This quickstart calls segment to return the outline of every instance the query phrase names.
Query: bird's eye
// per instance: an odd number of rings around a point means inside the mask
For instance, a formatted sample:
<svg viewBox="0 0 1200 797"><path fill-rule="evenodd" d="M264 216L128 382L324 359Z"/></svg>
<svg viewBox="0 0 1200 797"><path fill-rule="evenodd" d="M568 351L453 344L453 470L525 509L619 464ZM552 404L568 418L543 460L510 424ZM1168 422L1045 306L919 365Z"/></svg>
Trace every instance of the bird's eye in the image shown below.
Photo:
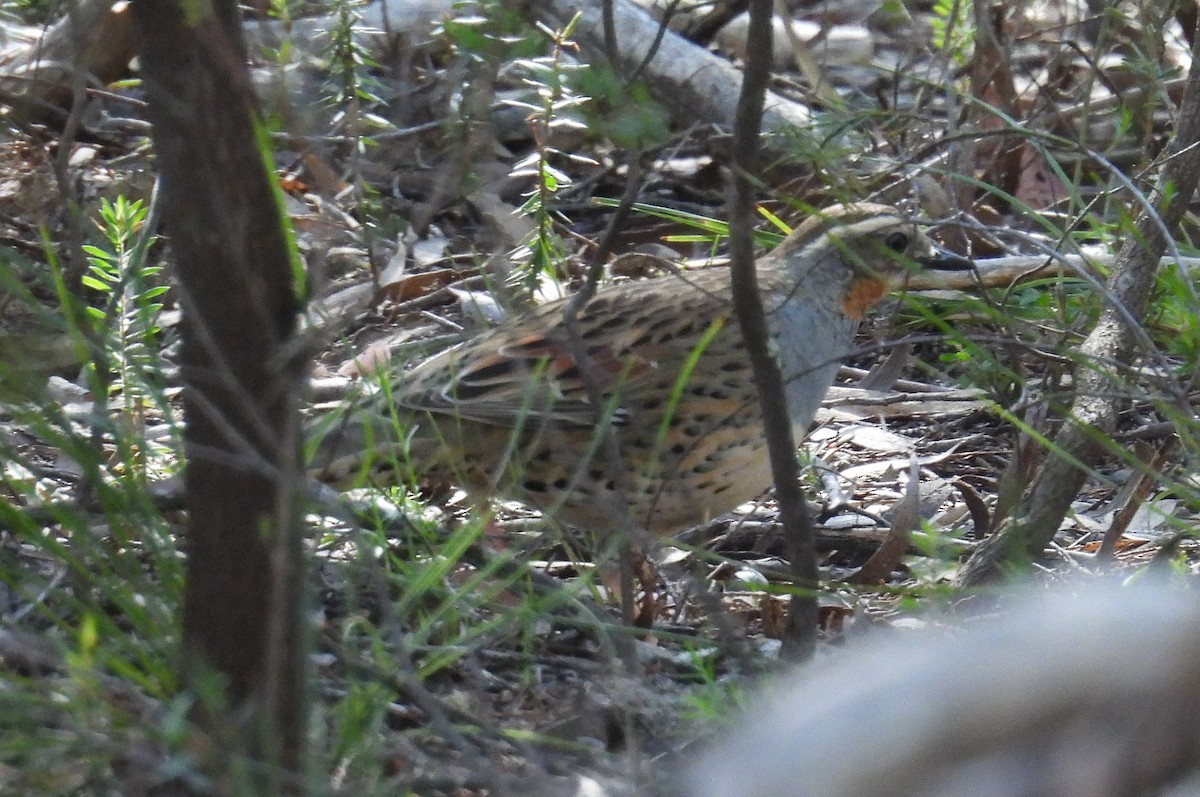
<svg viewBox="0 0 1200 797"><path fill-rule="evenodd" d="M890 249L896 252L902 252L907 248L909 241L909 236L902 232L896 231L889 234L885 239L884 244Z"/></svg>

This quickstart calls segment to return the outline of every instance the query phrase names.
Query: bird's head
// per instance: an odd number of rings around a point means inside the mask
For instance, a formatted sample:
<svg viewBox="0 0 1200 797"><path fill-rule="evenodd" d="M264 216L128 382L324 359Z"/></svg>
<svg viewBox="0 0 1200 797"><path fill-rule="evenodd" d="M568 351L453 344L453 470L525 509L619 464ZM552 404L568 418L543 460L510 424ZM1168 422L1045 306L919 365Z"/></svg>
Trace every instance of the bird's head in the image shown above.
<svg viewBox="0 0 1200 797"><path fill-rule="evenodd" d="M814 281L839 290L842 313L857 320L887 292L901 286L916 268L961 270L972 268L971 261L937 246L916 223L893 207L874 203L859 203L843 206L835 206L815 213L794 230L768 257L779 259L808 292L815 288Z"/></svg>

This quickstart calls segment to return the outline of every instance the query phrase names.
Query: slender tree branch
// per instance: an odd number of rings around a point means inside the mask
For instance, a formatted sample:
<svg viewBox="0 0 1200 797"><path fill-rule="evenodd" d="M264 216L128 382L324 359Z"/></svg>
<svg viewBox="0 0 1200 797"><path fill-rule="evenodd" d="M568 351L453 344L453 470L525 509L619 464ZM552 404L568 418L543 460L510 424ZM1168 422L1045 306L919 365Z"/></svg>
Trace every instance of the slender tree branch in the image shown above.
<svg viewBox="0 0 1200 797"><path fill-rule="evenodd" d="M752 0L745 72L734 127L733 162L731 193L730 247L733 302L758 388L778 503L797 591L793 598L783 641L783 656L796 661L810 658L815 649L817 625L816 587L819 579L813 529L805 505L781 370L769 347L769 335L755 270L753 250L754 186L750 176L757 173L764 97L771 61L771 0Z"/></svg>

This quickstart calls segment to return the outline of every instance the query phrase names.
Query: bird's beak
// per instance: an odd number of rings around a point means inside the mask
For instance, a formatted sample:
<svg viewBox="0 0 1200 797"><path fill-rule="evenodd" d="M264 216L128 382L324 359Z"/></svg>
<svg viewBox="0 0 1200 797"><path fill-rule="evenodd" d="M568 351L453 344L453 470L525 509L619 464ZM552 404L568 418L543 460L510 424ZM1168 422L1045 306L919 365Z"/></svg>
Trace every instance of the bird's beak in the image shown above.
<svg viewBox="0 0 1200 797"><path fill-rule="evenodd" d="M975 266L972 260L949 251L933 243L931 255L917 259L921 266L931 270L962 271L973 270Z"/></svg>

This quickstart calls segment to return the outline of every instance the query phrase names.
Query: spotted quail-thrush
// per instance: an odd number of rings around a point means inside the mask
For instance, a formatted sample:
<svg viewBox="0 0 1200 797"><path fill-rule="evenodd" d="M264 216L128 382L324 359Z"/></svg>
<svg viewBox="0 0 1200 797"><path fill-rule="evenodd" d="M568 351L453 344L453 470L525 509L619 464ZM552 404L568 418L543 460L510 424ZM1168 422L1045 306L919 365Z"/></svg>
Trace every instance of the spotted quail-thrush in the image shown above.
<svg viewBox="0 0 1200 797"><path fill-rule="evenodd" d="M579 312L578 327L588 362L576 362L563 314L564 301L549 303L420 363L326 432L312 461L318 477L342 482L385 463L410 463L414 469L463 486L480 498L499 496L517 499L570 524L605 532L627 516L639 529L667 536L726 512L762 493L772 482L759 402L739 325L732 314L729 270L715 268L603 288ZM774 352L782 368L791 418L797 439L805 433L842 360L852 349L855 329L868 309L917 265L938 268L969 268L969 261L936 248L914 223L886 205L861 204L828 209L808 219L756 265ZM619 492L601 442L608 425L615 430L623 473ZM597 381L605 400L601 407L589 400L583 369Z"/></svg>

